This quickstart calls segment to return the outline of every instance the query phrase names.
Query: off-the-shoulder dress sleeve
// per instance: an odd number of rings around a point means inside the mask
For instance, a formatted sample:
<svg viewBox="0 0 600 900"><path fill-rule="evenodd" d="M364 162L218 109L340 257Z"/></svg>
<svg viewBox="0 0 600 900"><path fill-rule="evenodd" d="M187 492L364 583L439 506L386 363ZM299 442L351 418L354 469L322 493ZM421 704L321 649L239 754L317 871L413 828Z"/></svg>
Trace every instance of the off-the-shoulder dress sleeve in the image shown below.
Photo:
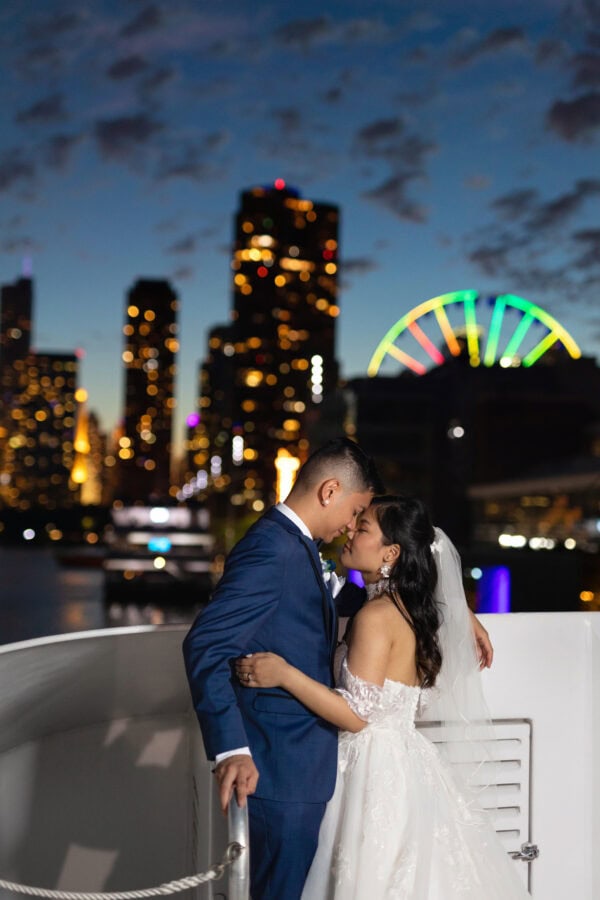
<svg viewBox="0 0 600 900"><path fill-rule="evenodd" d="M383 695L384 687L364 680L349 671L345 657L342 662L339 683L335 690L345 699L348 705L355 714L365 722L369 722L375 714L381 712L383 701Z"/></svg>

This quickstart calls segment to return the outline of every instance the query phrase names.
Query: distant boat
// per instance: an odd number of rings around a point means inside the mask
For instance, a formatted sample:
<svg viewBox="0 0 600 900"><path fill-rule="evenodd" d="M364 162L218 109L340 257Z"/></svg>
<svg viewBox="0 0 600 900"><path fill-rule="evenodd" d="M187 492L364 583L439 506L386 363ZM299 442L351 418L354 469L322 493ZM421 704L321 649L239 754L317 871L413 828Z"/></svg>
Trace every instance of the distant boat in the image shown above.
<svg viewBox="0 0 600 900"><path fill-rule="evenodd" d="M106 551L103 562L106 600L130 598L141 592L146 599L149 593L159 594L162 600L178 602L185 599L207 600L213 586L213 565L214 539L209 532L210 519L208 511L203 507L132 506L112 509L111 522L105 533Z"/></svg>

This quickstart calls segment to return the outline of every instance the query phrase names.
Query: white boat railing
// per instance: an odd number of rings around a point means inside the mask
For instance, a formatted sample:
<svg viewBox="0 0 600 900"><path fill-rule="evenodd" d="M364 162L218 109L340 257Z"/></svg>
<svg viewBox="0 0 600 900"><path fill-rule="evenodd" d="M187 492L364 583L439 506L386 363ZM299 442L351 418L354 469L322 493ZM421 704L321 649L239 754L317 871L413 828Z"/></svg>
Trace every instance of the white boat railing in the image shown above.
<svg viewBox="0 0 600 900"><path fill-rule="evenodd" d="M206 760L184 672L181 649L186 626L147 626L68 635L0 646L0 878L66 891L118 891L166 883L192 872L202 873L219 860L231 839L247 846L244 812L235 807L229 826L220 811L210 764ZM499 818L507 823L513 853L527 841L539 846L541 856L533 862L514 861L537 900L592 900L600 896L600 817L598 811L600 782L600 613L503 614L483 618L495 644L495 666L483 676L492 717L509 736L510 766L520 773L499 793ZM230 867L238 880L227 887L223 880L194 889L195 900L246 900L248 889L248 853ZM516 755L515 741L521 739L523 752ZM17 896L0 891L2 898Z"/></svg>

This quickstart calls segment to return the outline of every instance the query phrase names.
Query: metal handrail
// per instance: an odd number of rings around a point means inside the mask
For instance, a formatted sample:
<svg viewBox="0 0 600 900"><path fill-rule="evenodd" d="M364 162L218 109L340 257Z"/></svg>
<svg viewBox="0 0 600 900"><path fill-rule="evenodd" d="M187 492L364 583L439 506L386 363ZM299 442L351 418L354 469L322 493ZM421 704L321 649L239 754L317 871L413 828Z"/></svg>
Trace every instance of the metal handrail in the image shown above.
<svg viewBox="0 0 600 900"><path fill-rule="evenodd" d="M249 829L247 805L242 808L239 807L235 792L228 806L228 844L236 844L244 849L231 864L228 871L228 900L249 900L250 878L249 855L250 857Z"/></svg>

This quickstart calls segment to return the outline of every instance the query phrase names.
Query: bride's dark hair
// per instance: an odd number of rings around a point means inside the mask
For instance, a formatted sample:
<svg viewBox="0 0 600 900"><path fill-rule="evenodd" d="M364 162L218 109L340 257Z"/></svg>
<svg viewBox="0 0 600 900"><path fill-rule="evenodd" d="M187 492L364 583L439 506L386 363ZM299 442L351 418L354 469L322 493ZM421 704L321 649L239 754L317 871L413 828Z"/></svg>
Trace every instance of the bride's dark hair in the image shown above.
<svg viewBox="0 0 600 900"><path fill-rule="evenodd" d="M386 545L396 544L400 545L400 554L390 573L390 595L399 611L412 627L416 640L416 667L423 687L430 687L434 685L442 663L442 657L437 635L441 620L440 613L434 595L437 582L437 570L431 550L435 535L428 509L417 497L403 496L381 496L373 499L371 507L374 511Z"/></svg>

